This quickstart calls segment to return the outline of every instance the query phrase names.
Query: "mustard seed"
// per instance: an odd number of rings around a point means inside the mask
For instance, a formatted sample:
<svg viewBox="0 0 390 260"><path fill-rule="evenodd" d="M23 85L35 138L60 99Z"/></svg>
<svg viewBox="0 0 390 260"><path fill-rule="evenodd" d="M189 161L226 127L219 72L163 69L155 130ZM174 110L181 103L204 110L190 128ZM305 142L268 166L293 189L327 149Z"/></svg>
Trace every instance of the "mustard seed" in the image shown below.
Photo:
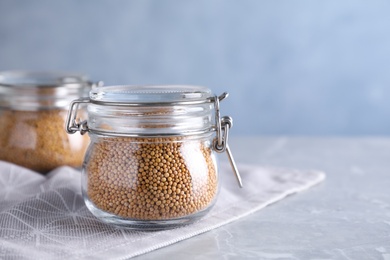
<svg viewBox="0 0 390 260"><path fill-rule="evenodd" d="M90 200L98 209L126 218L146 220L160 220L176 218L196 213L205 209L212 203L216 196L217 190L217 170L213 159L212 150L208 142L201 140L192 140L174 137L160 138L135 138L125 137L107 138L101 137L92 146L86 167L87 181L87 194Z"/></svg>
<svg viewBox="0 0 390 260"><path fill-rule="evenodd" d="M87 135L69 135L65 132L64 128L67 112L65 109L52 109L50 110L30 111L4 110L0 111L0 160L7 161L33 170L42 173L46 173L57 167L65 165L76 167L80 167L82 163L89 140Z"/></svg>

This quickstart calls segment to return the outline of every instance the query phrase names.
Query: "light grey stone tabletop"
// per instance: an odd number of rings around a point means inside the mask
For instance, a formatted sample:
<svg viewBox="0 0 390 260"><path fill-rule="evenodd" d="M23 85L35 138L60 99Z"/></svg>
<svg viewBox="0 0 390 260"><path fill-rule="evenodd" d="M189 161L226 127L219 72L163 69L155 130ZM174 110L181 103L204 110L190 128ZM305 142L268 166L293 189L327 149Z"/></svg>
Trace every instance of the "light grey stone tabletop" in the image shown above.
<svg viewBox="0 0 390 260"><path fill-rule="evenodd" d="M231 138L230 145L237 162L261 164L267 166L277 166L301 169L316 169L324 171L328 177L324 182L304 192L294 195L267 207L249 216L211 231L135 258L140 260L153 259L330 259L379 259L390 260L390 138L373 137L369 138L328 138L284 137L247 137L243 138ZM220 160L225 159L222 154Z"/></svg>

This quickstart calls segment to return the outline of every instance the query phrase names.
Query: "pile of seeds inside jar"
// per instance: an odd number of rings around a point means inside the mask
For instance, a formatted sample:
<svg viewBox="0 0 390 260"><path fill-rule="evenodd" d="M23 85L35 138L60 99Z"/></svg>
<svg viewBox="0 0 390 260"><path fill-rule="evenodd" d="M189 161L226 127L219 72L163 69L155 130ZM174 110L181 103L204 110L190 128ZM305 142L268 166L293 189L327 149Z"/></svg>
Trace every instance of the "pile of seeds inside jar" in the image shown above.
<svg viewBox="0 0 390 260"><path fill-rule="evenodd" d="M89 141L87 136L69 136L64 130L65 119L67 110L54 109L53 110L31 111L4 110L0 112L0 117L1 121L0 128L0 160L11 162L42 173L50 171L57 167L65 165L76 167L80 167Z"/></svg>
<svg viewBox="0 0 390 260"><path fill-rule="evenodd" d="M87 173L87 194L91 202L99 209L122 217L146 220L158 220L176 218L199 212L209 206L216 197L217 189L217 170L212 155L210 144L204 141L196 140L186 140L182 138L171 137L167 138L138 138L122 137L110 138L106 137L98 140L88 156L90 159L86 169Z"/></svg>

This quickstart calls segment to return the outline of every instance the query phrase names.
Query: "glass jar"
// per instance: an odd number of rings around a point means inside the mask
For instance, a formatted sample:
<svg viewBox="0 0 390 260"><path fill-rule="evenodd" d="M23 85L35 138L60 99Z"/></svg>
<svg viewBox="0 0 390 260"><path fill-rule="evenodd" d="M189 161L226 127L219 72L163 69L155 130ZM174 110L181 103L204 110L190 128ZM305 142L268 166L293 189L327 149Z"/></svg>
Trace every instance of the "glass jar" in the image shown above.
<svg viewBox="0 0 390 260"><path fill-rule="evenodd" d="M227 97L227 92L219 97L213 95L209 89L203 87L187 86L112 86L92 89L89 99L80 99L72 102L67 124L67 133L88 132L91 140L83 165L82 190L86 205L93 214L104 222L124 226L131 229L152 230L171 228L194 222L206 214L215 203L218 192L218 168L215 153L227 151L239 181L239 176L227 144L228 132L232 125L230 117L219 117L219 101ZM87 102L88 121L78 122L73 120L77 114L77 105Z"/></svg>
<svg viewBox="0 0 390 260"><path fill-rule="evenodd" d="M92 85L85 75L79 74L59 72L5 71L0 73L0 159L25 167L44 174L60 166L66 165L74 167L81 167L85 152L89 142L87 137L67 135L63 128L65 124L69 103L76 98L87 97Z"/></svg>

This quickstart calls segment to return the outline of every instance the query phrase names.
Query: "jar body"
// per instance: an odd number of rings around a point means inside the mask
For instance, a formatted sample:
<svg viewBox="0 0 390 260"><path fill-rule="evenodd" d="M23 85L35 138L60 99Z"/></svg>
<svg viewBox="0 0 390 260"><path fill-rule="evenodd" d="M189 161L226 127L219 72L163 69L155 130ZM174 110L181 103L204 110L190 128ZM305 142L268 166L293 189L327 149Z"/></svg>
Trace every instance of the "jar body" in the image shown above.
<svg viewBox="0 0 390 260"><path fill-rule="evenodd" d="M104 222L124 226L128 228L147 230L154 230L170 228L194 222L208 212L214 204L218 193L218 170L216 158L212 146L212 138L210 134L184 137L133 137L105 136L90 133L91 141L83 166L82 191L87 206L93 214Z"/></svg>
<svg viewBox="0 0 390 260"><path fill-rule="evenodd" d="M83 136L68 136L63 128L66 122L69 103L73 99L87 96L89 91L94 85L85 74L53 71L0 71L0 160L8 161L44 174L60 166L81 167L85 152L89 142L88 138ZM86 117L85 107L81 107L80 116Z"/></svg>
<svg viewBox="0 0 390 260"><path fill-rule="evenodd" d="M74 167L81 167L84 156L89 140L87 136L74 135L70 137L63 129L67 114L67 109L60 108L32 111L15 110L8 108L1 108L0 113L0 160L7 161L33 170L44 174L60 166L66 165Z"/></svg>

